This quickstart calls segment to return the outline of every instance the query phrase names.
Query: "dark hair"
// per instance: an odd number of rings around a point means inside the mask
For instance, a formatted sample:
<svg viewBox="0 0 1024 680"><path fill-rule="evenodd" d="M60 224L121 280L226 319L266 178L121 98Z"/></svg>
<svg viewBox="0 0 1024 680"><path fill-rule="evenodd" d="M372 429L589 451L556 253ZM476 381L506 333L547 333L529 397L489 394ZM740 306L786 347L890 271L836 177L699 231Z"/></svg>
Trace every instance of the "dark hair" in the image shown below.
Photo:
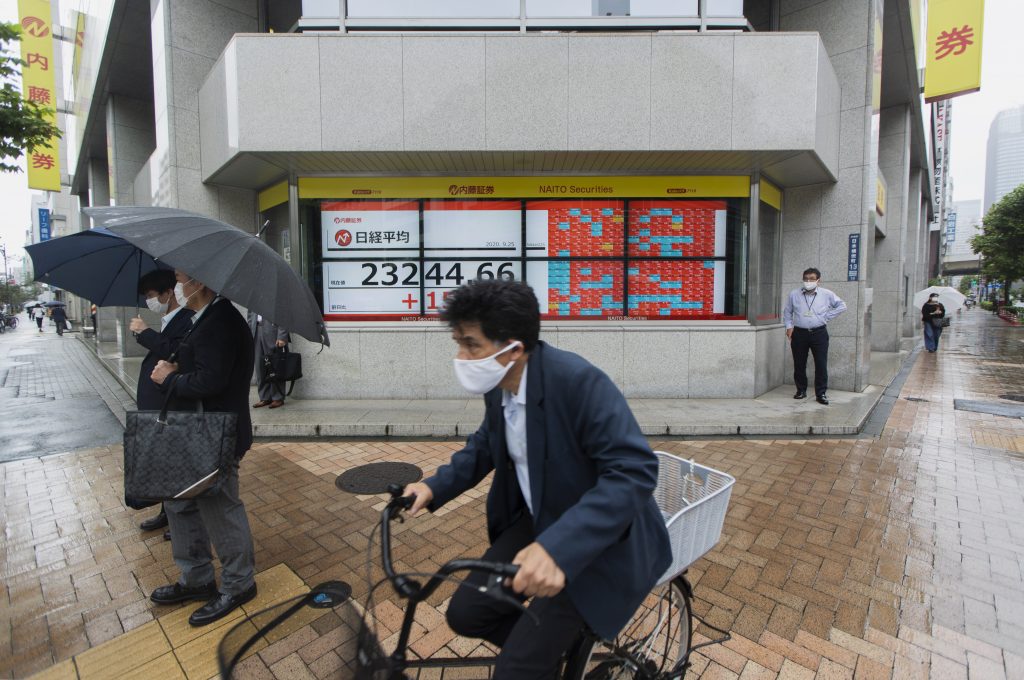
<svg viewBox="0 0 1024 680"><path fill-rule="evenodd" d="M809 274L814 274L819 281L821 279L821 275L820 271L816 268L811 268L805 269L801 277L805 277Z"/></svg>
<svg viewBox="0 0 1024 680"><path fill-rule="evenodd" d="M142 276L139 281L138 286L138 293L143 296L149 291L155 291L159 294L175 288L176 280L174 272L169 270L154 270Z"/></svg>
<svg viewBox="0 0 1024 680"><path fill-rule="evenodd" d="M452 328L467 323L479 323L483 335L493 342L506 342L512 338L520 340L527 352L533 351L538 341L540 328L540 313L538 301L531 287L522 282L497 279L485 280L474 280L458 288L449 295L441 312L441 318Z"/></svg>

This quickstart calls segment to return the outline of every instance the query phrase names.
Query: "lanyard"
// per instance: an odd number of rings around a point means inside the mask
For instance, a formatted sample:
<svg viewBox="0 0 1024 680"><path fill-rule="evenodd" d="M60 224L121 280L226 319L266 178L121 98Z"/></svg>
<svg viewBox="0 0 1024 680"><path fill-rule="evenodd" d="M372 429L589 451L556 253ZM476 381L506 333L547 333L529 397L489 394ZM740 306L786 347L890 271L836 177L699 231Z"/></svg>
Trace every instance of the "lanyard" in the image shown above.
<svg viewBox="0 0 1024 680"><path fill-rule="evenodd" d="M805 304L806 302L808 312L812 312L812 306L816 298L818 293L816 291L811 297L809 303L806 294L804 294Z"/></svg>

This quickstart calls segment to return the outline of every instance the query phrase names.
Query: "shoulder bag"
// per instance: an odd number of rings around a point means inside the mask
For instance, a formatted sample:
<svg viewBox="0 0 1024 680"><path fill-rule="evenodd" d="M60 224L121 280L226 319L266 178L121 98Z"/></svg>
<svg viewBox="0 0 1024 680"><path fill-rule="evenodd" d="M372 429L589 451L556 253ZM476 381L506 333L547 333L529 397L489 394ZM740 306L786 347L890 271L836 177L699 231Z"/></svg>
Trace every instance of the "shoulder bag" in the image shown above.
<svg viewBox="0 0 1024 680"><path fill-rule="evenodd" d="M238 415L233 412L209 412L204 410L202 400L197 400L195 411L168 411L177 380L175 376L160 411L132 411L127 413L124 437L124 473L126 502L132 505L140 502L191 499L218 487L224 472L234 463ZM199 322L182 339L183 346ZM178 355L176 351L168 360L173 363Z"/></svg>
<svg viewBox="0 0 1024 680"><path fill-rule="evenodd" d="M296 380L302 378L301 354L289 351L287 347L275 347L270 353L264 356L261 384L273 382L292 382L285 396L290 396Z"/></svg>

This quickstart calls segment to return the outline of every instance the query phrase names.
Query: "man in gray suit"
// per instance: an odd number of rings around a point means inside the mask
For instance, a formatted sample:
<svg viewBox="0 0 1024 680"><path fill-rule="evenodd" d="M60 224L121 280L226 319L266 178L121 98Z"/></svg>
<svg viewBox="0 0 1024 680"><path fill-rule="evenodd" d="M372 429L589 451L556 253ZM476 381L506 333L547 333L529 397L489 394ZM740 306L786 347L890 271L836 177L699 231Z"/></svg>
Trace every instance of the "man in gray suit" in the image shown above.
<svg viewBox="0 0 1024 680"><path fill-rule="evenodd" d="M248 316L249 327L254 339L255 355L255 372L260 400L252 406L256 408L267 406L272 409L278 408L284 405L285 393L285 387L284 382L264 382L263 377L263 368L264 358L270 354L276 348L286 347L291 340L288 331L265 319L260 315L249 311Z"/></svg>

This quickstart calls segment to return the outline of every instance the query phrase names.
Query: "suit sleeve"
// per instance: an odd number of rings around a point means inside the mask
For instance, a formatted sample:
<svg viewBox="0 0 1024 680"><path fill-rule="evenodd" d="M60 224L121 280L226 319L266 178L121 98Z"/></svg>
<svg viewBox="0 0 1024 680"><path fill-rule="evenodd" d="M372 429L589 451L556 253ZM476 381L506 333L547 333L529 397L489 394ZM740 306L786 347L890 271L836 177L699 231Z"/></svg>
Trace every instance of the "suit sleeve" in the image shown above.
<svg viewBox="0 0 1024 680"><path fill-rule="evenodd" d="M194 370L179 375L178 379L174 382L176 394L182 397L194 399L201 399L224 392L227 388L234 355L241 350L238 344L246 338L232 338L225 323L208 329L207 332L190 336L189 343L193 349L195 365Z"/></svg>
<svg viewBox="0 0 1024 680"><path fill-rule="evenodd" d="M276 331L276 339L287 343L290 342L290 337L288 331L282 327L275 325Z"/></svg>
<svg viewBox="0 0 1024 680"><path fill-rule="evenodd" d="M448 502L480 482L493 468L493 461L488 443L490 435L486 414L484 421L476 432L470 436L464 448L453 455L449 463L440 467L432 477L423 482L433 490L434 497L428 508L432 513Z"/></svg>
<svg viewBox="0 0 1024 680"><path fill-rule="evenodd" d="M574 420L584 453L596 464L598 472L597 483L572 507L536 539L554 559L570 581L607 549L623 537L652 494L657 482L658 470L657 458L641 433L638 425L623 396L606 375L594 369L590 370L580 386L574 386L573 392L582 396Z"/></svg>

